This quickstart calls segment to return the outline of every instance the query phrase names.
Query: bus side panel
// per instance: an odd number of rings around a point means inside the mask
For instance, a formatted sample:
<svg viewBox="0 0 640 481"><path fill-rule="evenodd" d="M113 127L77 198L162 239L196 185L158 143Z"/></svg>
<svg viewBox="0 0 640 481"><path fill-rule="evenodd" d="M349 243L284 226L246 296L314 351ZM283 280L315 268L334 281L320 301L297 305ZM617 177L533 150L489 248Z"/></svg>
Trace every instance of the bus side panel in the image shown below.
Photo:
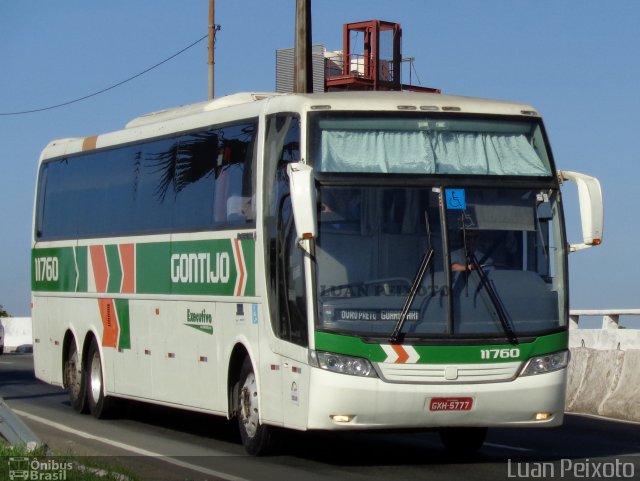
<svg viewBox="0 0 640 481"><path fill-rule="evenodd" d="M258 344L259 304L237 302L245 299L239 298L224 302L185 300L130 300L128 325L130 340L125 339L120 333L118 347L102 346L106 361L107 377L115 380L113 394L144 399L223 414L228 413L226 382L229 367L226 361L235 343L240 341L250 349Z"/></svg>
<svg viewBox="0 0 640 481"><path fill-rule="evenodd" d="M114 392L121 395L148 398L151 392L152 379L150 331L150 325L154 322L156 303L149 301L143 301L129 300L129 307L128 332L123 337L122 330L119 336L124 339L114 354L113 359Z"/></svg>
<svg viewBox="0 0 640 481"><path fill-rule="evenodd" d="M220 350L220 318L216 313L220 304L213 302L175 301L145 303L151 306L155 305L158 307L146 310L152 312L148 325L152 364L152 383L151 392L154 399L196 408L218 411L222 410L220 387L217 368Z"/></svg>
<svg viewBox="0 0 640 481"><path fill-rule="evenodd" d="M245 354L249 357L259 386L261 386L263 361L260 355L259 346L259 325L262 321L262 317L258 314L261 310L261 303L248 303L246 298L236 298L233 302L218 303L218 315L219 325L217 335L221 354L215 363L218 369L218 381L217 392L221 411L225 414L229 413L229 401L234 385L228 385L228 381L238 382ZM237 405L231 409L237 409Z"/></svg>
<svg viewBox="0 0 640 481"><path fill-rule="evenodd" d="M274 352L274 347L277 341L273 333L266 304L260 316L260 361L259 365L261 389L261 396L260 403L262 420L267 423L281 426L283 423L283 358Z"/></svg>
<svg viewBox="0 0 640 481"><path fill-rule="evenodd" d="M56 356L58 360L54 362L55 351L56 351L51 330L56 321L51 318L49 304L49 298L45 297L33 296L32 321L32 326L34 345L34 371L37 378L48 383L55 383L54 378L54 371L56 362L59 362L60 356Z"/></svg>
<svg viewBox="0 0 640 481"><path fill-rule="evenodd" d="M285 427L303 430L307 429L309 408L310 367L306 358L308 358L308 349L298 346L289 346L300 353L294 357L282 357L283 371L283 397L284 423Z"/></svg>
<svg viewBox="0 0 640 481"><path fill-rule="evenodd" d="M103 328L101 320L100 306L98 299L72 297L67 295L63 297L56 297L34 296L33 321L34 353L34 365L36 377L52 384L63 385L63 372L64 358L63 347L65 334L69 329L75 335L78 349L82 353L84 342L90 333L96 336L99 346L103 340ZM112 390L112 376L105 376L105 384L108 390ZM103 368L107 374L111 371L108 357Z"/></svg>

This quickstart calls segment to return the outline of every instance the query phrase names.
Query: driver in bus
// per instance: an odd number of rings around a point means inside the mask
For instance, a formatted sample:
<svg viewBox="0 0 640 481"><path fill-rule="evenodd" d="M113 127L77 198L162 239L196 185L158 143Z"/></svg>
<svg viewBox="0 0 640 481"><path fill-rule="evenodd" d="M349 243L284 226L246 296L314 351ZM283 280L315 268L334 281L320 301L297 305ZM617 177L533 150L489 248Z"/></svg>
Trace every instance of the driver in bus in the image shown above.
<svg viewBox="0 0 640 481"><path fill-rule="evenodd" d="M513 233L505 231L500 232L471 230L467 229L465 232L466 238L466 252L465 249L465 242L460 232L460 240L458 245L451 251L451 268L452 272L457 272L472 271L475 267L467 257L467 253L474 254L479 264L484 268L490 268L495 267L502 268L515 269L519 268L517 262L517 248Z"/></svg>
<svg viewBox="0 0 640 481"><path fill-rule="evenodd" d="M461 231L459 244L455 248L451 250L451 272L460 272L471 271L475 268L468 258L466 253L474 253L478 261L484 257L483 253L478 250L478 231L466 230L464 234ZM465 247L465 238L466 240L466 250Z"/></svg>

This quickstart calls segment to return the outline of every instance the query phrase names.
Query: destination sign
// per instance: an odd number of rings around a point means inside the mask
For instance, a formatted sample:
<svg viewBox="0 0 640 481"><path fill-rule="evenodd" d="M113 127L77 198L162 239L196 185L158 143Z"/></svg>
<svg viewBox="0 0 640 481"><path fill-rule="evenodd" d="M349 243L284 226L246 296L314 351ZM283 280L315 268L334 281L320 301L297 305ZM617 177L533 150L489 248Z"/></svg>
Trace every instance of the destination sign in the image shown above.
<svg viewBox="0 0 640 481"><path fill-rule="evenodd" d="M396 321L400 319L401 315L401 310L383 310L361 309L335 309L334 314L334 321ZM407 319L409 321L416 321L420 319L419 312L418 310L413 310L408 312Z"/></svg>

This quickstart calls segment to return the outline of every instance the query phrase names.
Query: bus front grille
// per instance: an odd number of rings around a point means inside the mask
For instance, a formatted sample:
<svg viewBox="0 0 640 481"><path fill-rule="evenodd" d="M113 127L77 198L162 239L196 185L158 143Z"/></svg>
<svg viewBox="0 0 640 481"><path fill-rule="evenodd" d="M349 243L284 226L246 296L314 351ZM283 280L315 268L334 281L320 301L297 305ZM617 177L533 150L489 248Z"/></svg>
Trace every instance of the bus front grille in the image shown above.
<svg viewBox="0 0 640 481"><path fill-rule="evenodd" d="M457 364L453 365L435 364L413 364L377 363L376 367L379 375L384 381L398 383L446 384L496 382L502 382L511 380L515 378L521 366L521 362L509 362L505 363L473 364Z"/></svg>

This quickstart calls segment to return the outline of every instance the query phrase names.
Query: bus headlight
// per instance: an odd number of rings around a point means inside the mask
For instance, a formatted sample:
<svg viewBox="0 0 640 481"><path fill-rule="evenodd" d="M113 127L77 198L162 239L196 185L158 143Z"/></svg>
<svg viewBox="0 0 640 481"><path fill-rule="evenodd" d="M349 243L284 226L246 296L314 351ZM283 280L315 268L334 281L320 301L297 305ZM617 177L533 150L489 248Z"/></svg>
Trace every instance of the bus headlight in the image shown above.
<svg viewBox="0 0 640 481"><path fill-rule="evenodd" d="M310 365L333 372L357 376L368 377L378 377L371 364L367 359L326 352L316 351L310 351Z"/></svg>
<svg viewBox="0 0 640 481"><path fill-rule="evenodd" d="M528 360L521 373L521 376L525 376L541 374L556 371L567 367L569 360L569 351L562 351L555 353L533 357Z"/></svg>

